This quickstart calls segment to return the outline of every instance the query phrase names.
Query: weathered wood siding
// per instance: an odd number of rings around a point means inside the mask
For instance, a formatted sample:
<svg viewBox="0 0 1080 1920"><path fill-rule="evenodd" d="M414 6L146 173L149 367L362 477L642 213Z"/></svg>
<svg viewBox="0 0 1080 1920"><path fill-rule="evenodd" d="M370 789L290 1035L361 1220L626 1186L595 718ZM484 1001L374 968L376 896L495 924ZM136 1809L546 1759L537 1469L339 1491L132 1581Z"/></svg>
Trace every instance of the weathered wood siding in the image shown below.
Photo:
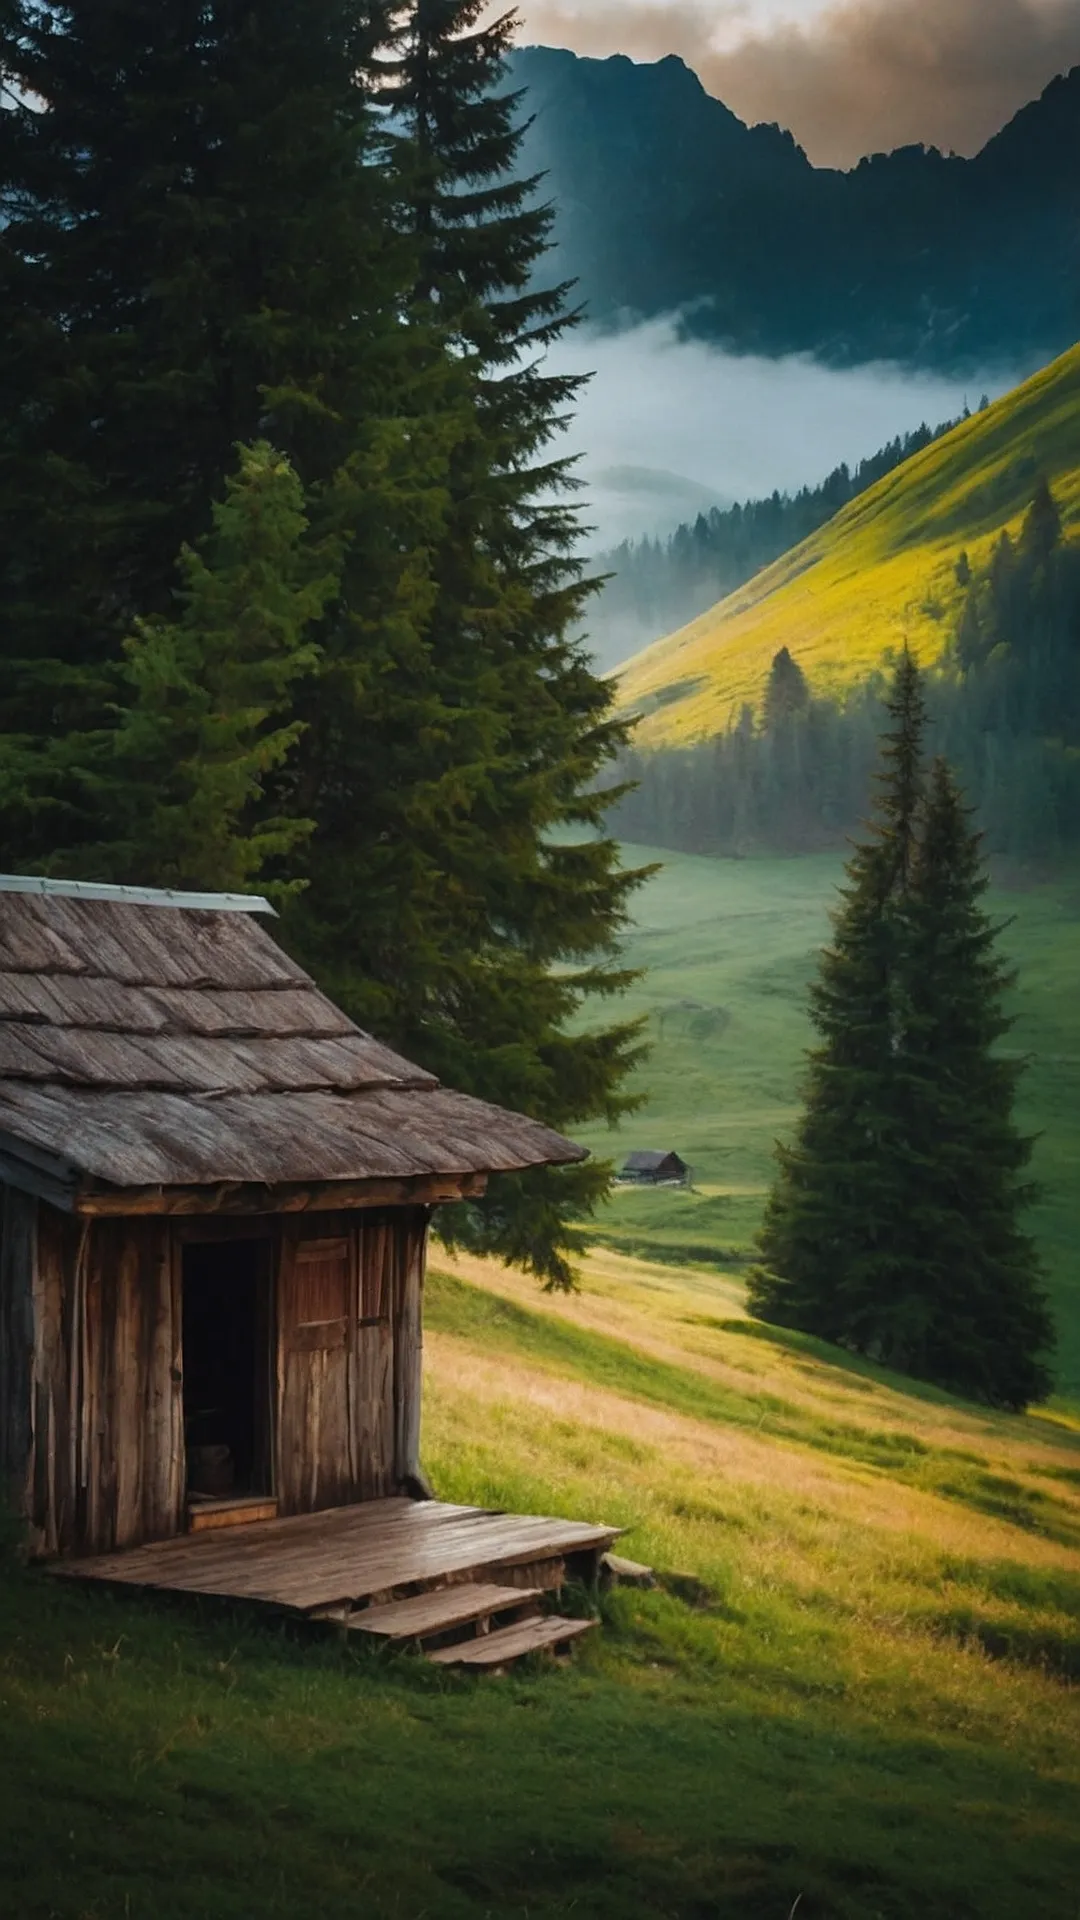
<svg viewBox="0 0 1080 1920"><path fill-rule="evenodd" d="M395 1209L384 1213L327 1215L283 1223L278 1270L278 1408L276 1492L282 1514L312 1511L393 1494L415 1473L419 1431L419 1318L427 1216L421 1209Z"/></svg>
<svg viewBox="0 0 1080 1920"><path fill-rule="evenodd" d="M416 1212L400 1242L400 1270L395 1294L396 1314L394 1349L395 1459L395 1488L413 1491L422 1482L420 1454L423 1348L422 1332L423 1290L426 1262L429 1215Z"/></svg>
<svg viewBox="0 0 1080 1920"><path fill-rule="evenodd" d="M33 1287L36 1262L37 1200L11 1187L0 1185L0 1505L8 1512L22 1514L32 1446L31 1407L31 1375L34 1341Z"/></svg>
<svg viewBox="0 0 1080 1920"><path fill-rule="evenodd" d="M280 1513L291 1514L342 1504L351 1499L354 1475L350 1451L350 1346L355 1337L357 1287L354 1238L345 1232L334 1234L325 1221L316 1221L317 1238L290 1224L283 1230L278 1271L279 1395L277 1493Z"/></svg>
<svg viewBox="0 0 1080 1920"><path fill-rule="evenodd" d="M38 1553L99 1552L167 1537L182 1525L184 1472L179 1291L166 1223L152 1220L81 1222L40 1201L37 1206L33 1283L33 1341L26 1398L31 1452L25 1481L25 1508L33 1547Z"/></svg>
<svg viewBox="0 0 1080 1920"><path fill-rule="evenodd" d="M171 1222L153 1218L80 1220L12 1188L0 1190L0 1471L5 1499L30 1522L32 1549L41 1554L94 1554L170 1537L185 1527L185 1450L183 1429L181 1239ZM418 1479L422 1357L421 1310L428 1213L418 1208L316 1215L275 1222L276 1404L268 1409L275 1440L274 1490L282 1514L313 1511L394 1494Z"/></svg>

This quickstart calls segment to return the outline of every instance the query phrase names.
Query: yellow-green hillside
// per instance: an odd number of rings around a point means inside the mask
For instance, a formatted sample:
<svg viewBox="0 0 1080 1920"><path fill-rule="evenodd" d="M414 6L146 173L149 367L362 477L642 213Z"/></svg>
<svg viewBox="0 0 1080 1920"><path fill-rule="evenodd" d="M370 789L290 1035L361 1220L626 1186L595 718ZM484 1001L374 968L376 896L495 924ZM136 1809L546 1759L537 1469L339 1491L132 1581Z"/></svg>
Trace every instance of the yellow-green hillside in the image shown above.
<svg viewBox="0 0 1080 1920"><path fill-rule="evenodd" d="M759 703L770 661L780 647L787 645L818 689L835 691L862 678L905 640L924 663L938 658L952 630L960 593L954 565L962 548L977 565L1002 529L1018 527L1040 474L1050 480L1067 526L1080 524L1080 345L1008 395L905 463L790 553L684 629L648 647L619 670L620 705L642 714L637 744L651 748L681 744L722 730L744 702Z"/></svg>

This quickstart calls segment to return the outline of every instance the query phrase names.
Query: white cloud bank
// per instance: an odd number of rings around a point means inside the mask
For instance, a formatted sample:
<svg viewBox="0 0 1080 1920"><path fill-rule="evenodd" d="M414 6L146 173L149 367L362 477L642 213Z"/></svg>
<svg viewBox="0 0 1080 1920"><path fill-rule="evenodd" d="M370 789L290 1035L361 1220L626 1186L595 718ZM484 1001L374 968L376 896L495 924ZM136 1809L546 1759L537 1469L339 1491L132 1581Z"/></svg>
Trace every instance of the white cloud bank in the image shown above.
<svg viewBox="0 0 1080 1920"><path fill-rule="evenodd" d="M567 336L547 357L547 368L559 372L595 370L567 436L568 449L580 454L586 519L596 525L588 546L597 552L625 538L667 532L705 507L816 484L843 460L852 465L923 421L935 425L977 404L983 390L995 398L1019 376L1004 371L970 382L878 364L836 371L801 356L777 360L730 355L697 341L682 340L675 320L661 319L612 334L581 330Z"/></svg>

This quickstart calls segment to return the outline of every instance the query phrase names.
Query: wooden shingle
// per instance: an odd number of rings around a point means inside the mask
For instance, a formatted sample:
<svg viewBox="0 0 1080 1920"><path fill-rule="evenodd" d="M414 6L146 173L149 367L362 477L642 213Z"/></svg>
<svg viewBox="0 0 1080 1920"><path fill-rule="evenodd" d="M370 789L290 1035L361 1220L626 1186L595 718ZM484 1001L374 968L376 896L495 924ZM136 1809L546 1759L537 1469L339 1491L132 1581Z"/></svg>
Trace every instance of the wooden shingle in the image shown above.
<svg viewBox="0 0 1080 1920"><path fill-rule="evenodd" d="M119 1190L238 1184L273 1186L476 1175L581 1159L582 1151L546 1126L451 1091L356 1026L325 996L252 915L232 910L5 890L0 893L0 1143L7 1157L49 1158L82 1181Z"/></svg>

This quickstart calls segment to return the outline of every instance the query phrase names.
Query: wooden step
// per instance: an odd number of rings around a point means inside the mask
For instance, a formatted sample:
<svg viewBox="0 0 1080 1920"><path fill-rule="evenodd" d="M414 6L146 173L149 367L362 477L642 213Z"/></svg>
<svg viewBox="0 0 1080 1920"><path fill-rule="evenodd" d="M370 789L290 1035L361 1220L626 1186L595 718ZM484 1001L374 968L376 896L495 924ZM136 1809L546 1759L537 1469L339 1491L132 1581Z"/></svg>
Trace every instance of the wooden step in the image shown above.
<svg viewBox="0 0 1080 1920"><path fill-rule="evenodd" d="M278 1518L278 1502L273 1496L251 1495L217 1498L189 1498L187 1510L188 1531L193 1533L251 1524Z"/></svg>
<svg viewBox="0 0 1080 1920"><path fill-rule="evenodd" d="M499 1668L537 1651L562 1645L590 1631L596 1623L591 1620L547 1616L523 1621L475 1638L429 1652L426 1657L433 1663L448 1666L465 1666L477 1669Z"/></svg>
<svg viewBox="0 0 1080 1920"><path fill-rule="evenodd" d="M652 1568L609 1551L603 1554L601 1561L601 1577L616 1586L628 1586L645 1589L655 1588L657 1584L655 1573Z"/></svg>
<svg viewBox="0 0 1080 1920"><path fill-rule="evenodd" d="M422 1640L490 1617L495 1614L527 1606L533 1609L540 1596L540 1589L473 1583L463 1583L442 1588L401 1601L378 1605L350 1614L346 1622L348 1630L380 1636L393 1641Z"/></svg>

